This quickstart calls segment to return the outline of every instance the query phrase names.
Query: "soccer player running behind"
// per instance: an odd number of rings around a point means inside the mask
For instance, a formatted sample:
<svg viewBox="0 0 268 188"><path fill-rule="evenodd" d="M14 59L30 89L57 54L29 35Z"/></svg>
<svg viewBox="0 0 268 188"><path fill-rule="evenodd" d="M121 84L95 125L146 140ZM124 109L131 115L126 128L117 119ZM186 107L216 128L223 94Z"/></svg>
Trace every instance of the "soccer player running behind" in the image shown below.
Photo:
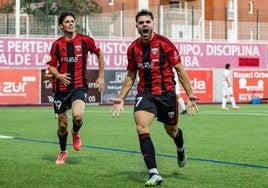
<svg viewBox="0 0 268 188"><path fill-rule="evenodd" d="M192 116L198 109L195 102L196 98L194 95L187 75L181 64L180 54L172 42L168 38L153 32L154 22L154 18L152 12L143 9L136 14L136 27L140 35L129 47L127 51L128 64L127 67L127 75L125 79L121 90L117 98L110 100L114 102L114 104L109 112L113 117L119 116L119 112L123 110L124 100L128 93L131 89L135 81L137 73L138 73L140 79L138 85L134 108L134 118L139 139L141 152L144 158L144 161L149 172L149 179L145 182L145 186L155 186L160 184L163 180L158 172L154 146L150 136L150 128L155 117L157 117L158 121L163 123L166 133L173 139L176 146L178 159L177 160L179 167L184 167L186 161L185 154L185 149L182 130L178 128L178 104L175 91L175 84L173 68L175 68L182 86L185 90L189 98L188 107L190 108L189 112Z"/></svg>
<svg viewBox="0 0 268 188"><path fill-rule="evenodd" d="M94 41L91 37L77 33L75 30L75 15L71 12L67 11L60 14L59 19L59 27L63 32L63 36L56 40L52 45L50 53L50 60L46 63L50 66L48 68L50 72L55 78L55 91L54 103L58 117L58 128L57 133L61 150L56 160L56 164L64 164L66 159L68 156L66 148L68 132L67 125L68 127L68 117L67 110L71 109L73 127L71 131L73 140L73 146L76 151L79 151L81 147L81 141L79 131L83 123L83 118L88 87L87 66L88 52L93 53L98 56L99 74L96 82L98 85L100 93L104 91L104 67L105 63L103 54L100 49L96 46Z"/></svg>

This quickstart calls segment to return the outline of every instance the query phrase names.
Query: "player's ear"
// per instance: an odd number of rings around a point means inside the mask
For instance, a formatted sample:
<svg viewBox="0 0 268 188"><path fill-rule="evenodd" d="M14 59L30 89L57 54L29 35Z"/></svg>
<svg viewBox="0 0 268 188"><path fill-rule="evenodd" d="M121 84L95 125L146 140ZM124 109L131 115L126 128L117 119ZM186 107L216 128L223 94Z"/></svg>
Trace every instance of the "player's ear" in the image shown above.
<svg viewBox="0 0 268 188"><path fill-rule="evenodd" d="M59 26L61 30L63 29L63 25L61 23Z"/></svg>

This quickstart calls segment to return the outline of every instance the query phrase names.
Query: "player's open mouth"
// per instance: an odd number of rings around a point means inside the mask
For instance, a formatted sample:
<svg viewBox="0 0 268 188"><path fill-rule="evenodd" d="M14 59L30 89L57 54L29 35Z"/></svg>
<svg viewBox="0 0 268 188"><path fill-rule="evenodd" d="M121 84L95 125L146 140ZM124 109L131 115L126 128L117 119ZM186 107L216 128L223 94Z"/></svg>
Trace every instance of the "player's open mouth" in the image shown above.
<svg viewBox="0 0 268 188"><path fill-rule="evenodd" d="M143 34L148 34L149 32L149 30L147 29L143 29L142 33L143 31Z"/></svg>

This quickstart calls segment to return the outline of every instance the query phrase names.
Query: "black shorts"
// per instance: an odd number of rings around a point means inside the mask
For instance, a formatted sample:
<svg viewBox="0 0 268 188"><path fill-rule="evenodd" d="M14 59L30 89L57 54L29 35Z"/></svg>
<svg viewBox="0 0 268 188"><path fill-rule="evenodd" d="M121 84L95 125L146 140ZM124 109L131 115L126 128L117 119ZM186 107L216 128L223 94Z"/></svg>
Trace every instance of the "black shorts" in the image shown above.
<svg viewBox="0 0 268 188"><path fill-rule="evenodd" d="M157 121L161 122L167 125L177 125L178 121L178 103L176 97L175 91L171 91L167 92L163 95L152 95L151 93L145 92L141 92L136 95L134 110L134 112L142 110L145 111L152 113L157 117Z"/></svg>
<svg viewBox="0 0 268 188"><path fill-rule="evenodd" d="M63 92L55 92L54 101L54 105L55 113L59 113L58 114L62 113L66 111L72 107L72 102L78 99L82 100L85 102L86 102L87 94L87 89L85 88L76 88L71 90Z"/></svg>

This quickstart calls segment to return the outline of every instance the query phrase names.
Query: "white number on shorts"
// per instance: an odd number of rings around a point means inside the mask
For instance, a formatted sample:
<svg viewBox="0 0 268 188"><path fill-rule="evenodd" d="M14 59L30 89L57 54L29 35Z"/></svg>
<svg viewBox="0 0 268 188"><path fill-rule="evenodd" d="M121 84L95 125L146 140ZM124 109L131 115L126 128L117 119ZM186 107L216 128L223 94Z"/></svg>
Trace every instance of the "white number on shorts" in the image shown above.
<svg viewBox="0 0 268 188"><path fill-rule="evenodd" d="M141 101L143 97L137 97L137 101L136 106L137 107Z"/></svg>

